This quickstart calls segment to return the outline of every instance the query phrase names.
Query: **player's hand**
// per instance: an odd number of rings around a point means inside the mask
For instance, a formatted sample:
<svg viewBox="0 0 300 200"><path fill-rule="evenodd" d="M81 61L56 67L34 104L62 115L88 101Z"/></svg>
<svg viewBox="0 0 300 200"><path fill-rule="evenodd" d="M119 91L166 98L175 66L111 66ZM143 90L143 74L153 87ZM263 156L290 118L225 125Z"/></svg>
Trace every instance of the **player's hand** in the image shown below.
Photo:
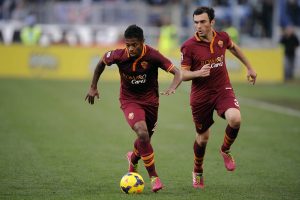
<svg viewBox="0 0 300 200"><path fill-rule="evenodd" d="M159 93L162 95L164 95L168 96L172 94L175 94L175 91L177 90L170 88L162 92Z"/></svg>
<svg viewBox="0 0 300 200"><path fill-rule="evenodd" d="M197 72L197 76L200 77L206 77L210 75L210 72L211 68L210 64L205 64L201 69L196 71Z"/></svg>
<svg viewBox="0 0 300 200"><path fill-rule="evenodd" d="M248 69L247 76L247 78L248 82L253 84L254 85L256 81L257 75L257 73L252 69Z"/></svg>
<svg viewBox="0 0 300 200"><path fill-rule="evenodd" d="M88 103L93 104L94 104L94 99L96 96L98 100L99 98L99 93L97 89L91 88L90 89L88 93L85 98L85 101L88 100Z"/></svg>

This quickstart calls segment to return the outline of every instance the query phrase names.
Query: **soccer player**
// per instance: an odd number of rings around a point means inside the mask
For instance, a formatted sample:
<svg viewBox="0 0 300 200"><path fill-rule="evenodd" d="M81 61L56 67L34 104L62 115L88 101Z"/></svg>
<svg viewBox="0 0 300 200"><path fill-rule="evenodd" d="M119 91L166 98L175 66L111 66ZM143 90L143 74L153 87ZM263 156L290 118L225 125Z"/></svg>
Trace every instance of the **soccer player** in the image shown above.
<svg viewBox="0 0 300 200"><path fill-rule="evenodd" d="M181 64L183 77L183 81L187 81L192 80L190 99L190 103L194 122L197 133L193 148L194 152L193 188L204 188L203 167L203 161L206 147L210 133L209 127L214 123L213 118L213 113L215 109L219 116L226 119L228 124L225 130L225 135L223 143L220 149L220 153L224 160L225 167L229 171L233 171L236 167L235 162L230 152L230 148L237 136L239 131L241 120L241 116L238 102L236 98L229 79L225 61L225 53L226 48L243 63L247 69L247 76L250 83L255 84L257 74L238 46L232 41L226 32L217 32L212 28L215 22L214 15L214 9L207 7L198 7L193 14L193 20L196 31L193 37L184 42L181 48L182 57Z"/></svg>
<svg viewBox="0 0 300 200"><path fill-rule="evenodd" d="M150 142L151 138L156 126L158 111L159 100L158 87L158 67L174 75L173 80L170 85L165 91L160 94L165 95L169 95L174 94L176 89L180 84L182 80L182 75L181 70L175 67L169 60L154 49L144 43L144 39L143 30L139 27L135 25L131 25L126 29L124 33L126 48L107 51L97 65L95 70L89 91L85 99L91 104L94 104L94 97L99 98L99 93L97 89L97 84L101 74L104 70L106 65L117 64L121 80L120 98L121 108L129 125L133 129L137 136L134 145L133 152L128 152L127 157L129 164L128 172L137 172L138 160L142 159L151 180L152 190L154 193L163 188L163 185L156 172L154 158L154 151Z"/></svg>

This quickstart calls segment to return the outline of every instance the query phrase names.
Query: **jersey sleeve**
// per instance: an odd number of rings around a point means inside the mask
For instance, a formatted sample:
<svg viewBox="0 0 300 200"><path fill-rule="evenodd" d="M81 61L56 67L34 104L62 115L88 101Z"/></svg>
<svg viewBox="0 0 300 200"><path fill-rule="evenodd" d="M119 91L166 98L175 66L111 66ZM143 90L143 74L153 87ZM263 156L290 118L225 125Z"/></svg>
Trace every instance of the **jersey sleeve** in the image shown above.
<svg viewBox="0 0 300 200"><path fill-rule="evenodd" d="M102 61L108 66L112 66L110 65L118 63L119 59L117 58L121 57L119 55L119 51L117 50L112 50L107 52L106 52L102 58Z"/></svg>
<svg viewBox="0 0 300 200"><path fill-rule="evenodd" d="M154 51L154 56L157 63L159 67L165 71L169 72L170 71L171 71L174 66L170 60L157 51Z"/></svg>
<svg viewBox="0 0 300 200"><path fill-rule="evenodd" d="M228 34L229 33L223 32L226 44L226 48L229 49L233 47L233 42Z"/></svg>
<svg viewBox="0 0 300 200"><path fill-rule="evenodd" d="M192 58L190 49L192 48L188 48L185 44L181 47L181 68L184 70L190 70L192 63Z"/></svg>

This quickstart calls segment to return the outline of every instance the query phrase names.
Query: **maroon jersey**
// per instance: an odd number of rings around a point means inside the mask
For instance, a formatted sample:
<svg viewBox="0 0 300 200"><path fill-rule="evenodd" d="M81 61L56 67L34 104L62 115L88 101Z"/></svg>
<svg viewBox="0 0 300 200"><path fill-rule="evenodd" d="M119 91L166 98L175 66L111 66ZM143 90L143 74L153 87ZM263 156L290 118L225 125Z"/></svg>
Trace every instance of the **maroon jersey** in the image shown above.
<svg viewBox="0 0 300 200"><path fill-rule="evenodd" d="M118 49L105 53L103 60L104 63L109 66L115 64L118 66L121 79L120 94L120 101L122 105L130 102L134 102L142 104L158 106L158 67L166 71L170 71L174 66L169 59L166 58L162 55L156 50L147 45L143 46L142 54L138 58L134 57L130 57L127 48L123 49Z"/></svg>
<svg viewBox="0 0 300 200"><path fill-rule="evenodd" d="M184 42L181 48L181 52L182 56L181 63L182 68L186 70L195 71L200 69L206 64L211 65L210 76L197 78L192 80L192 84L191 95L190 99L191 105L197 105L197 99L201 99L205 95L211 95L215 94L222 89L227 88L231 88L231 86L226 67L225 60L225 53L226 49L232 47L233 44L227 33L223 32L219 32L213 31L213 38L211 42L201 41L197 34L196 34L191 38Z"/></svg>

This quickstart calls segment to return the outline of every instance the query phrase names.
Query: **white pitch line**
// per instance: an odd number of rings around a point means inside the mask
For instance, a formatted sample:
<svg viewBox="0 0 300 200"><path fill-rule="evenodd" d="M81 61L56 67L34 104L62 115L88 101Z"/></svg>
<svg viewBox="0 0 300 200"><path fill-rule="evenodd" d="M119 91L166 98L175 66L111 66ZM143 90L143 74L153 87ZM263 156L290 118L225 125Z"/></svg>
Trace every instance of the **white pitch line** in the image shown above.
<svg viewBox="0 0 300 200"><path fill-rule="evenodd" d="M291 116L299 117L300 119L300 112L299 110L295 110L287 107L281 106L266 102L257 100L240 97L238 97L239 100L245 104L246 104L249 106L250 106L264 110L275 112L282 114L288 115Z"/></svg>

